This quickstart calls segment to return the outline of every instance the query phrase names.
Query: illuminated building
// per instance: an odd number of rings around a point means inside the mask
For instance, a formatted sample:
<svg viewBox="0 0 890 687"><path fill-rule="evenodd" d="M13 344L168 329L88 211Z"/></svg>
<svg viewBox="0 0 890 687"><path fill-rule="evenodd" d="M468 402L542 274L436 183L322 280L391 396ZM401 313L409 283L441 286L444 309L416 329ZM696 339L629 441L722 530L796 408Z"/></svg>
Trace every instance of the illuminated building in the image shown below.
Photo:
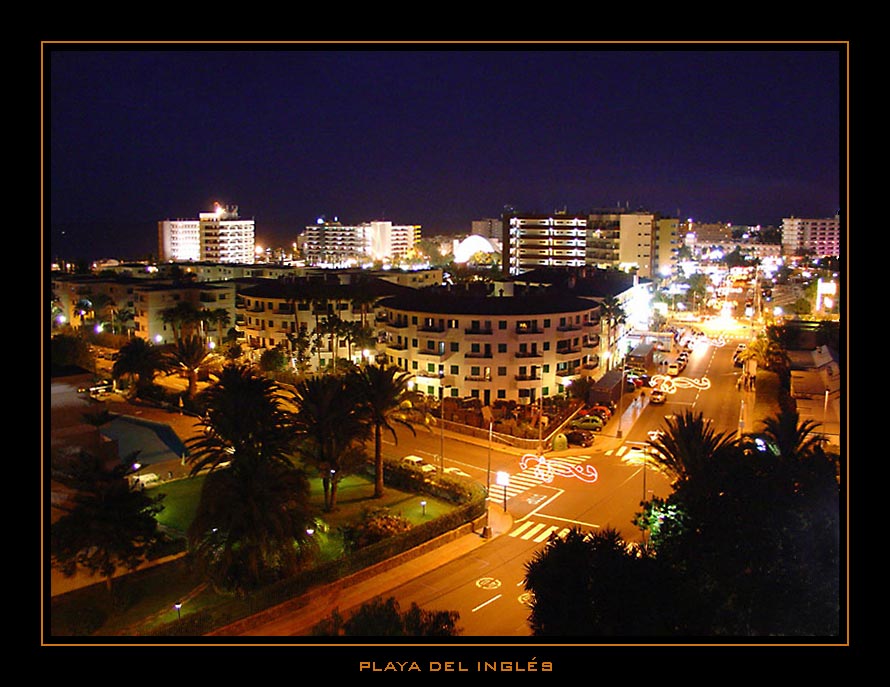
<svg viewBox="0 0 890 687"><path fill-rule="evenodd" d="M604 372L601 365L601 308L597 302L561 291L520 287L512 295L492 296L472 295L453 289L409 293L383 299L380 303L385 330L383 348L388 362L414 375L418 391L437 397L443 386L448 396L478 398L484 406L501 399L526 403L564 392L571 382L583 376L596 377Z"/></svg>
<svg viewBox="0 0 890 687"><path fill-rule="evenodd" d="M360 265L370 261L393 262L406 257L412 251L420 236L420 225L395 225L388 221L376 221L353 225L344 225L337 221L331 222L319 219L316 225L308 226L304 230L301 241L302 249L307 265L345 266Z"/></svg>
<svg viewBox="0 0 890 687"><path fill-rule="evenodd" d="M251 219L240 219L237 206L223 207L217 204L212 212L200 212L198 219L163 220L158 222L158 252L160 262L181 261L203 261L221 263L236 263L253 264L255 257L255 221Z"/></svg>
<svg viewBox="0 0 890 687"><path fill-rule="evenodd" d="M785 255L792 256L800 256L808 254L819 257L840 256L840 215L834 217L818 219L784 218L782 226L782 245Z"/></svg>

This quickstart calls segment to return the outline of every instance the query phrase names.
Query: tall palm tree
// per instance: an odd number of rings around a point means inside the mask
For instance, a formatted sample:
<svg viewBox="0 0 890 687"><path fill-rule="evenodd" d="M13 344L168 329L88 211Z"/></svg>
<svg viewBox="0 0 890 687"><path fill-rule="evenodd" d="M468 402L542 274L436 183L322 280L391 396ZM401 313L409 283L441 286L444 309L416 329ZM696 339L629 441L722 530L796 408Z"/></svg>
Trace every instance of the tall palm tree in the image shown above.
<svg viewBox="0 0 890 687"><path fill-rule="evenodd" d="M187 442L192 477L205 469L211 470L203 486L198 510L188 532L190 546L201 567L218 589L246 593L264 583L294 572L315 550L307 531L312 523L308 478L289 458L293 440L290 413L283 408L277 385L246 366L228 365L221 372L219 381L205 392L207 411L202 423L205 432Z"/></svg>
<svg viewBox="0 0 890 687"><path fill-rule="evenodd" d="M292 394L292 401L296 409L294 419L295 436L298 440L297 452L310 464L314 465L322 479L326 512L333 510L336 504L337 484L353 466L356 445L363 443L368 435L367 412L366 407L356 401L356 392L352 385L352 377L344 375L323 375L306 379L297 384Z"/></svg>
<svg viewBox="0 0 890 687"><path fill-rule="evenodd" d="M414 392L408 387L413 376L395 366L381 366L369 364L359 369L352 375L360 404L364 405L374 432L375 498L384 496L384 482L382 450L382 435L384 430L390 433L394 441L398 440L393 423L409 428L412 434L416 434L413 426L407 419L406 409L414 398Z"/></svg>
<svg viewBox="0 0 890 687"><path fill-rule="evenodd" d="M735 449L738 443L734 433L716 432L708 419L701 414L687 410L682 414L666 418L666 431L656 439L650 441L649 464L673 480L675 485L684 482L692 477L710 461L720 458L730 451Z"/></svg>
<svg viewBox="0 0 890 687"><path fill-rule="evenodd" d="M217 308L210 311L208 317L210 322L216 325L218 338L217 345L221 347L224 337L223 331L231 322L231 316L228 310L224 308Z"/></svg>
<svg viewBox="0 0 890 687"><path fill-rule="evenodd" d="M115 358L111 371L114 378L119 379L126 377L135 380L135 394L139 395L150 387L158 373L169 369L169 362L162 349L141 338L134 338L122 346Z"/></svg>

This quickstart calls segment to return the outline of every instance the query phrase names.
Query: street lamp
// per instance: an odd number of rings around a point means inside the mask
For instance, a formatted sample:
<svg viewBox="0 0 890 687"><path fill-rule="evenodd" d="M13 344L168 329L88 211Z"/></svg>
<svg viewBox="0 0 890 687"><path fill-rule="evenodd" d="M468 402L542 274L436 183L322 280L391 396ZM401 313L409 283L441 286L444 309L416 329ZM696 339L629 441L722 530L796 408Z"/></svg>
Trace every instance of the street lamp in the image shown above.
<svg viewBox="0 0 890 687"><path fill-rule="evenodd" d="M181 611L182 603L178 602L173 605L177 612L178 620L181 621Z"/></svg>
<svg viewBox="0 0 890 687"><path fill-rule="evenodd" d="M507 486L509 486L510 478L509 473L503 471L499 471L496 476L496 484L503 486L503 509L505 513L507 509Z"/></svg>
<svg viewBox="0 0 890 687"><path fill-rule="evenodd" d="M445 413L445 389L449 387L445 382L444 373L440 372L439 374L440 384L440 474L444 474L444 435Z"/></svg>

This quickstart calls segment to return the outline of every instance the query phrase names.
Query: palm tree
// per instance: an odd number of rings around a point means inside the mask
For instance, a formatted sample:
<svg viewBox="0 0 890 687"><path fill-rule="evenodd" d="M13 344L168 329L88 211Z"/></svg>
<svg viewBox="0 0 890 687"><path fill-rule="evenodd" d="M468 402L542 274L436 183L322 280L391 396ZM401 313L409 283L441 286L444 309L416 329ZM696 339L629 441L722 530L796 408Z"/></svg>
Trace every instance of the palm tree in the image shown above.
<svg viewBox="0 0 890 687"><path fill-rule="evenodd" d="M307 531L312 524L308 478L289 458L293 440L290 413L284 410L277 385L246 366L228 365L221 372L219 381L205 392L207 411L202 423L204 434L187 441L192 477L205 469L211 470L203 486L198 510L188 532L190 547L200 565L217 589L246 593L264 583L295 572L315 550Z"/></svg>
<svg viewBox="0 0 890 687"><path fill-rule="evenodd" d="M144 491L133 489L126 478L129 472L128 464L118 463L109 468L99 456L83 451L63 464L56 460L53 465L53 478L73 490L73 497L69 503L57 505L65 514L51 526L51 544L52 566L58 569L66 576L72 576L80 569L103 576L110 592L114 574L121 567L134 570L145 560L152 546L164 536L159 532L156 516L163 508L161 504L164 496L149 497Z"/></svg>
<svg viewBox="0 0 890 687"><path fill-rule="evenodd" d="M190 549L199 568L218 591L245 595L262 585L293 574L316 555L317 546L310 533L314 520L311 512L309 483L304 473L292 465L265 461L242 467L214 471L206 478L197 510L188 531Z"/></svg>
<svg viewBox="0 0 890 687"><path fill-rule="evenodd" d="M228 310L224 308L217 308L209 311L208 318L209 322L215 324L217 328L217 337L218 335L217 345L221 347L224 339L223 331L231 322L231 316Z"/></svg>
<svg viewBox="0 0 890 687"><path fill-rule="evenodd" d="M124 377L128 377L135 380L135 394L139 395L150 387L158 373L169 369L169 362L162 349L155 346L142 338L134 338L123 345L117 354L112 367L112 375L116 380Z"/></svg>
<svg viewBox="0 0 890 687"><path fill-rule="evenodd" d="M763 432L777 448L780 457L791 460L808 457L821 452L821 445L822 439L814 430L820 425L816 422L811 420L801 421L798 411L784 407L778 414L766 418L762 421Z"/></svg>
<svg viewBox="0 0 890 687"><path fill-rule="evenodd" d="M357 393L353 386L352 377L343 375L325 375L306 379L297 384L293 393L293 402L296 408L294 423L295 435L299 441L297 451L307 462L315 466L322 479L326 512L333 510L336 504L337 485L353 465L354 449L357 444L363 443L368 434L367 411L364 405L356 402Z"/></svg>
<svg viewBox="0 0 890 687"><path fill-rule="evenodd" d="M407 427L414 435L416 433L405 412L406 408L410 407L415 395L409 385L413 377L396 366L365 365L353 374L354 384L360 402L365 406L374 432L375 498L381 498L384 494L384 482L382 450L382 435L384 430L390 433L394 441L398 440L393 423Z"/></svg>
<svg viewBox="0 0 890 687"><path fill-rule="evenodd" d="M197 384L199 371L213 356L207 347L204 339L196 334L186 337L177 339L175 348L170 354L171 366L178 366L186 371L188 378L188 399L194 399L197 393Z"/></svg>
<svg viewBox="0 0 890 687"><path fill-rule="evenodd" d="M205 469L213 470L227 462L240 471L242 464L248 472L252 466L263 461L291 465L289 454L293 442L290 413L283 408L278 387L274 382L260 375L247 366L228 364L221 370L218 382L205 390L203 397L207 410L200 423L204 429L204 433L187 441L192 476Z"/></svg>
<svg viewBox="0 0 890 687"><path fill-rule="evenodd" d="M674 480L674 486L691 478L709 462L720 458L737 446L737 441L734 433L716 432L702 413L697 413L687 410L682 414L666 418L666 430L657 439L648 441L651 448L648 455L648 461L653 467Z"/></svg>
<svg viewBox="0 0 890 687"><path fill-rule="evenodd" d="M178 339L185 335L186 330L193 331L196 323L200 320L200 315L198 309L191 303L180 301L175 306L161 310L161 317L163 322L171 325L174 340Z"/></svg>

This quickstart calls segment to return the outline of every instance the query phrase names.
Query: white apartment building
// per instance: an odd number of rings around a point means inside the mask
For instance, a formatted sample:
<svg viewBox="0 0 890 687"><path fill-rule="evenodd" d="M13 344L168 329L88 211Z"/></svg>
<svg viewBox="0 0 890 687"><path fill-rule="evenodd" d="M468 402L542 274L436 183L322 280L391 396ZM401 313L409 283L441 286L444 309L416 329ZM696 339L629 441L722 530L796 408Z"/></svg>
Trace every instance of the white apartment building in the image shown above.
<svg viewBox="0 0 890 687"><path fill-rule="evenodd" d="M236 286L234 282L205 282L184 284L180 283L162 282L155 283L143 282L134 291L133 298L135 314L135 335L159 345L175 344L177 333L174 329L174 324L165 320L164 311L175 307L180 303L189 303L198 311L207 311L226 310L228 324L221 324L221 330L217 325L208 323L204 331L209 341L217 345L236 322Z"/></svg>
<svg viewBox="0 0 890 687"><path fill-rule="evenodd" d="M556 213L552 215L505 215L503 219L503 263L509 274L518 275L524 271L554 267L581 267L587 265L602 268L614 267L624 270L634 269L641 278L651 278L675 267L680 243L679 220L645 212L634 212L618 209L573 215Z"/></svg>
<svg viewBox="0 0 890 687"><path fill-rule="evenodd" d="M198 219L161 220L158 224L158 249L160 262L179 261L202 261L222 263L236 263L253 264L255 257L255 221L251 219L240 219L237 206L224 207L216 203L213 212L200 212Z"/></svg>
<svg viewBox="0 0 890 687"><path fill-rule="evenodd" d="M300 242L307 265L349 266L358 265L371 261L392 262L407 257L420 238L420 225L395 225L389 221L375 221L354 225L344 225L337 221L331 222L320 220L315 224L306 227Z"/></svg>
<svg viewBox="0 0 890 687"><path fill-rule="evenodd" d="M232 282L179 283L159 278L138 278L116 275L101 276L91 275L58 275L52 279L54 326L81 326L86 321L93 320L106 331L124 331L157 344L175 344L175 335L172 325L164 320L163 311L182 302L190 303L199 311L227 310L229 322L225 327L222 336L235 324L236 284ZM217 326L211 325L204 331L209 340L216 342L221 338ZM83 318L77 313L86 310Z"/></svg>
<svg viewBox="0 0 890 687"><path fill-rule="evenodd" d="M841 226L840 216L836 215L832 218L808 219L791 217L783 219L782 230L782 247L785 255L794 256L809 254L819 257L840 256Z"/></svg>
<svg viewBox="0 0 890 687"><path fill-rule="evenodd" d="M512 400L522 403L531 403L542 397L563 393L572 381L582 376L594 376L601 368L600 307L596 302L560 291L538 290L515 296L477 296L444 290L434 293L409 293L384 299L380 303L385 324L385 352L387 363L396 365L414 376L417 390L433 396L473 397L488 405L497 400Z"/></svg>
<svg viewBox="0 0 890 687"><path fill-rule="evenodd" d="M342 274L332 273L274 279L252 279L241 283L238 288L237 323L246 344L256 350L280 347L284 350L292 350L294 340L301 330L310 335L318 329L323 330L326 319L335 317L349 323L359 323L368 328L374 340L361 342L327 334L319 341L321 349L315 351L310 359L311 371L317 371L329 367L335 359L347 359L358 363L363 356L376 356L379 330L376 321L376 300L411 289L371 275L347 271Z"/></svg>
<svg viewBox="0 0 890 687"><path fill-rule="evenodd" d="M580 267L586 263L586 237L588 224L586 215L571 215L555 213L551 215L505 215L503 219L503 265L509 274L516 275L528 270L551 267Z"/></svg>

